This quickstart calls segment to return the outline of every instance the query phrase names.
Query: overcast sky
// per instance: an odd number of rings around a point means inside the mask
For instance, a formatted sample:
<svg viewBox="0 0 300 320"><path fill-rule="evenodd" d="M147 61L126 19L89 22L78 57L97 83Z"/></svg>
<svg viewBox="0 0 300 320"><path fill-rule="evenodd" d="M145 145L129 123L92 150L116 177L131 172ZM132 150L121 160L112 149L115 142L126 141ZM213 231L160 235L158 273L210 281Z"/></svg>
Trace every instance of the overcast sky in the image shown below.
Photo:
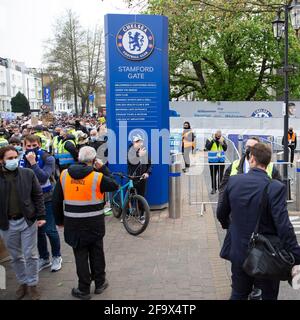
<svg viewBox="0 0 300 320"><path fill-rule="evenodd" d="M71 8L80 16L80 20L83 26L93 26L97 24L104 25L104 15L108 13L131 13L122 0L33 0L0 0L0 57L12 59L25 62L28 67L41 67L43 51L43 43L45 39L51 37L53 26L57 18L65 12L65 10Z"/></svg>

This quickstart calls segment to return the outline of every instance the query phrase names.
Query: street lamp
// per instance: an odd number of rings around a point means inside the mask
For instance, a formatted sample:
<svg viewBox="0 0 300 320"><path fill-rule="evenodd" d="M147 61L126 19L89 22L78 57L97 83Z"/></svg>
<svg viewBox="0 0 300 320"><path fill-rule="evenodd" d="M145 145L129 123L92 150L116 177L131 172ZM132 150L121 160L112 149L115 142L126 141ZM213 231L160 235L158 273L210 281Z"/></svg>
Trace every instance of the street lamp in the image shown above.
<svg viewBox="0 0 300 320"><path fill-rule="evenodd" d="M288 164L289 160L288 139L289 117L289 89L288 76L289 72L293 69L289 65L288 51L289 49L289 41L288 37L289 33L289 14L290 14L292 26L294 30L298 33L300 26L300 5L297 0L295 0L290 4L284 4L278 12L276 19L272 22L274 35L275 39L279 40L284 38L285 42L284 59L284 65L283 69L285 86L284 91L284 106L283 110L284 116L284 161L283 180L286 185L289 196ZM281 13L284 12L284 20L281 19Z"/></svg>

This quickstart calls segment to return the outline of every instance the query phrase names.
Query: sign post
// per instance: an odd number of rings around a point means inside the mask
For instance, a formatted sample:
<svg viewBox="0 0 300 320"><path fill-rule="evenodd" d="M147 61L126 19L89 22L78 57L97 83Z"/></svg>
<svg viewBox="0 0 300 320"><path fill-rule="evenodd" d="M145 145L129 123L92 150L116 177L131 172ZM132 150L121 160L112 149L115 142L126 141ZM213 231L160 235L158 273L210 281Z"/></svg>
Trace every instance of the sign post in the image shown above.
<svg viewBox="0 0 300 320"><path fill-rule="evenodd" d="M144 143L151 157L153 171L148 183L146 198L153 209L165 208L169 201L168 183L170 151L169 140L169 79L168 56L168 20L165 16L149 15L130 15L108 14L105 18L106 50L106 74L107 120L108 128L114 131L116 138L116 163L112 169L117 171L126 170L127 157L121 151L124 146L129 147L129 142L133 136L141 135L145 139Z"/></svg>

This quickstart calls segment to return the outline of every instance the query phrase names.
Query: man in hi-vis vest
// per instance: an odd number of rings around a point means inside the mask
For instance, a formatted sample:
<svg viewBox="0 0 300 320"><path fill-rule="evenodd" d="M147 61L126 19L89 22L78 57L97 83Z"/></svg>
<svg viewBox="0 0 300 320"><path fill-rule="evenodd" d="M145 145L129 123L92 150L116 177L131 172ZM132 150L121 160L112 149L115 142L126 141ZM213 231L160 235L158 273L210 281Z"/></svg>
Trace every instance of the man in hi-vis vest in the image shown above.
<svg viewBox="0 0 300 320"><path fill-rule="evenodd" d="M291 166L293 166L294 158L294 154L297 147L297 135L294 131L292 127L290 127L288 133L288 146L290 150L290 158ZM284 137L282 140L282 145L284 145Z"/></svg>
<svg viewBox="0 0 300 320"><path fill-rule="evenodd" d="M213 136L213 137L207 140L206 143L205 148L208 153L208 161L210 165L210 170L212 185L212 189L211 194L215 194L220 185L223 178L225 167L224 162L225 164L225 153L227 150L227 144L219 129ZM218 180L216 179L218 175Z"/></svg>
<svg viewBox="0 0 300 320"><path fill-rule="evenodd" d="M185 169L184 167L183 172L187 172L189 170L191 162L190 159L190 152L191 154L194 150L196 145L195 136L195 135L192 130L191 126L189 122L185 122L184 125L184 129L182 135L182 151L185 164Z"/></svg>
<svg viewBox="0 0 300 320"><path fill-rule="evenodd" d="M95 294L101 294L108 286L105 275L105 259L103 247L103 240L105 233L104 208L105 202L105 192L112 192L118 190L119 186L113 179L98 172L102 167L102 163L96 159L96 152L94 148L88 147L84 147L80 150L78 159L79 163L71 166L67 169L63 171L55 188L53 196L53 204L57 225L64 226L64 234L66 243L70 245L73 249L75 258L77 273L79 279L78 288L72 289L72 295L77 298L84 300L91 300L90 291L91 281L95 280Z"/></svg>

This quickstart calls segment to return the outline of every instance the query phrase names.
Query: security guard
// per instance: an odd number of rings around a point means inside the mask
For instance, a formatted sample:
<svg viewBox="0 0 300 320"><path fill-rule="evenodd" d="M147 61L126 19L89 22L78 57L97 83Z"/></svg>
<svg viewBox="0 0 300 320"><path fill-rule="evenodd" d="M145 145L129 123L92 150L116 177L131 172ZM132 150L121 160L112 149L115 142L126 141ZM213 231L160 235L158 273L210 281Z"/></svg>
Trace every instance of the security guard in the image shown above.
<svg viewBox="0 0 300 320"><path fill-rule="evenodd" d="M66 169L71 165L76 163L78 159L78 151L76 147L76 138L72 135L68 134L69 130L68 128L64 129L61 129L60 134L61 139L58 144L57 153L55 154L55 158L56 158L59 164L59 168L62 173L62 170Z"/></svg>
<svg viewBox="0 0 300 320"><path fill-rule="evenodd" d="M195 136L192 130L191 126L189 122L185 122L184 125L184 129L182 135L182 151L185 163L185 167L182 172L186 172L190 167L190 154L195 148Z"/></svg>
<svg viewBox="0 0 300 320"><path fill-rule="evenodd" d="M288 146L290 149L291 159L290 157L291 166L293 166L294 158L294 154L297 147L297 136L292 127L290 127L288 133ZM282 145L284 145L284 137L282 140Z"/></svg>
<svg viewBox="0 0 300 320"><path fill-rule="evenodd" d="M72 295L77 298L84 300L91 300L90 291L91 281L95 280L95 294L101 294L108 286L105 275L105 259L103 247L103 238L105 234L104 207L104 193L118 190L118 184L111 178L95 171L96 170L101 170L102 164L97 161L95 148L89 147L83 147L79 153L79 163L62 172L60 179L56 185L53 197L53 202L57 225L64 225L64 234L66 243L73 248L79 282L78 288L72 290Z"/></svg>
<svg viewBox="0 0 300 320"><path fill-rule="evenodd" d="M42 144L41 143L41 148L45 151L50 152L51 139L48 139L44 133L44 129L43 126L39 125L35 127L33 133L34 131L34 135L40 137Z"/></svg>
<svg viewBox="0 0 300 320"><path fill-rule="evenodd" d="M9 144L8 140L6 138L6 130L4 128L0 128L0 148L8 146Z"/></svg>
<svg viewBox="0 0 300 320"><path fill-rule="evenodd" d="M233 176L239 174L247 173L250 169L249 158L250 160L250 148L260 142L260 139L256 137L251 137L246 143L245 152L241 159L242 160L237 160L233 162L231 166L229 166L225 173L219 189L219 197L222 197L222 194L226 186L230 176ZM275 179L281 181L281 177L279 172L272 162L267 167L266 171L268 175L271 179Z"/></svg>
<svg viewBox="0 0 300 320"><path fill-rule="evenodd" d="M205 148L208 152L208 161L210 165L210 170L212 185L212 189L211 194L215 194L220 185L223 178L224 171L225 169L225 165L220 165L220 163L225 163L225 153L227 150L227 144L220 130L215 133L213 137L207 140ZM218 175L218 184L217 181L217 173Z"/></svg>
<svg viewBox="0 0 300 320"><path fill-rule="evenodd" d="M60 134L62 128L58 126L58 127L55 128L54 136L52 142L52 154L54 155L58 153L58 149L59 143L61 139Z"/></svg>

